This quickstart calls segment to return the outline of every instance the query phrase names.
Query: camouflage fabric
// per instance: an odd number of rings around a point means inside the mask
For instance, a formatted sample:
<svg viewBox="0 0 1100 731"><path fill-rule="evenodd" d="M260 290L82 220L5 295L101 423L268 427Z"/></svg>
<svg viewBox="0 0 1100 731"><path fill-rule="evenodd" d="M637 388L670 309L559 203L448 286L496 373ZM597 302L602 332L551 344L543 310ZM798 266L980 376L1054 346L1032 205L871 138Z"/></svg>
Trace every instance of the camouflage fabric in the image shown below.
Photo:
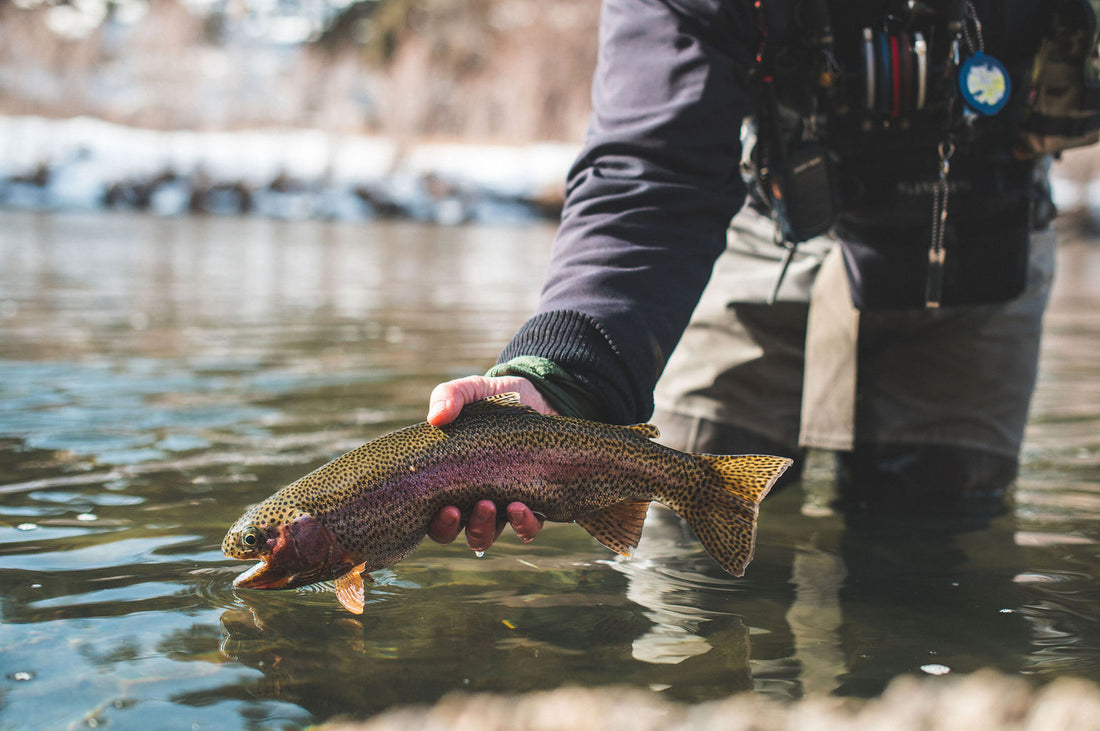
<svg viewBox="0 0 1100 731"><path fill-rule="evenodd" d="M1073 0L1061 4L1051 12L1051 19L1032 68L1027 106L1022 117L1020 139L1023 153L1035 156L1052 154L1062 150L1092 144L1100 140L1100 25L1100 0Z"/></svg>

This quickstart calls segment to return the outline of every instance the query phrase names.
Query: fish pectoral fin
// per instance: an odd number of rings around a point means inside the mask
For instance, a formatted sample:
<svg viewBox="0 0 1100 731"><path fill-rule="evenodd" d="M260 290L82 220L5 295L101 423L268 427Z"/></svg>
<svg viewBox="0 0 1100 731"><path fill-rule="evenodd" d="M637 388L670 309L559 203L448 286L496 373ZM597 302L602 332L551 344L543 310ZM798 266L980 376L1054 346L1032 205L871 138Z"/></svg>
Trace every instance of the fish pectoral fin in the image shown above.
<svg viewBox="0 0 1100 731"><path fill-rule="evenodd" d="M336 579L335 584L336 595L341 605L350 612L360 616L364 612L365 596L364 580L374 583L369 574L363 574L365 563L356 566L345 574Z"/></svg>
<svg viewBox="0 0 1100 731"><path fill-rule="evenodd" d="M583 527L600 543L623 556L630 556L632 549L636 548L640 539L643 524L648 510L650 500L627 500L605 509L577 518L575 522Z"/></svg>

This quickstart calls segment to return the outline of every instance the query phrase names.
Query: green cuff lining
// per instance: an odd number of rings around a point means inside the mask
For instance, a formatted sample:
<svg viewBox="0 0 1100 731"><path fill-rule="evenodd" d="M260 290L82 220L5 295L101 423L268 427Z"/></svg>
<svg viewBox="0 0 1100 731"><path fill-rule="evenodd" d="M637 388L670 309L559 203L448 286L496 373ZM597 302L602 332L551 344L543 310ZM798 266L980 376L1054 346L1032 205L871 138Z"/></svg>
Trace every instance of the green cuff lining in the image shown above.
<svg viewBox="0 0 1100 731"><path fill-rule="evenodd" d="M590 419L599 419L599 411L589 394L569 373L552 361L538 356L518 356L506 362L498 364L487 372L486 376L495 377L508 375L522 377L530 381L556 411L563 416Z"/></svg>

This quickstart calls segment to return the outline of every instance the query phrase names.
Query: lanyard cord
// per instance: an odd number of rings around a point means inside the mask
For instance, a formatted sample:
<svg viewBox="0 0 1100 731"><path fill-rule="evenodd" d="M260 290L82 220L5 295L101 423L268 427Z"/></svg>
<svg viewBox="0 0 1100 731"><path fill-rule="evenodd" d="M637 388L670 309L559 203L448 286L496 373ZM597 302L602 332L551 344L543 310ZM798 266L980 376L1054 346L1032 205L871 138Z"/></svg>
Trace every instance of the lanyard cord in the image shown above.
<svg viewBox="0 0 1100 731"><path fill-rule="evenodd" d="M766 19L763 0L754 0L753 6L756 13L758 35L760 39L755 60L755 70L763 103L756 114L764 119L760 129L766 132L767 142L764 147L765 167L773 170L785 157L785 147L782 143L782 134L779 123L779 111L771 55L773 51L769 38L769 31ZM765 186L770 184L770 180L764 179ZM770 172L766 177L770 179Z"/></svg>
<svg viewBox="0 0 1100 731"><path fill-rule="evenodd" d="M952 131L956 97L953 93L948 101L947 130L937 149L939 165L939 176L933 192L932 221L925 286L925 309L935 309L941 306L943 291L946 254L945 244L946 224L948 214L950 161L956 149ZM981 24L972 2L960 3L962 11L952 30L956 34L951 43L944 74L953 77L959 73L959 44L964 41L971 54L984 52L984 41ZM975 37L971 36L969 27L972 23ZM955 79L951 78L949 88L953 88Z"/></svg>
<svg viewBox="0 0 1100 731"><path fill-rule="evenodd" d="M962 35L971 54L978 52L984 52L984 39L982 31L982 25L979 19L973 2L968 1L966 4L966 15L962 23ZM972 24L975 36L971 36L970 28Z"/></svg>
<svg viewBox="0 0 1100 731"><path fill-rule="evenodd" d="M786 152L779 123L779 111L771 62L768 25L762 0L754 0L753 6L756 16L759 41L755 64L761 86L762 108L757 110L757 115L764 118L760 130L769 138L763 147L763 155L760 173L763 191L773 209L775 205L775 192L771 189L774 183L773 177L780 164L784 161ZM776 218L773 242L785 249L777 278L766 302L770 305L775 303L778 293L797 248L797 243L787 241L778 218Z"/></svg>
<svg viewBox="0 0 1100 731"><path fill-rule="evenodd" d="M955 146L950 137L938 146L940 168L938 181L933 194L931 240L925 290L925 307L931 309L938 308L942 297L944 264L946 256L944 241L948 207L949 191L948 176L950 169L950 160L955 150Z"/></svg>

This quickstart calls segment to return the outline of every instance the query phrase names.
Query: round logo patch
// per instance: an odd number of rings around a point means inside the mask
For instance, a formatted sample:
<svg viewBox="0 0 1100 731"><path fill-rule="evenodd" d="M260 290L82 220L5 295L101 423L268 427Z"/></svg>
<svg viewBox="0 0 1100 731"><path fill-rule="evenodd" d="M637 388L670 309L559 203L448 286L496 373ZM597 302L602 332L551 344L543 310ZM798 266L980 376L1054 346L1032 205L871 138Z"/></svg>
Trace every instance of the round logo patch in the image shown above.
<svg viewBox="0 0 1100 731"><path fill-rule="evenodd" d="M996 59L979 51L962 63L959 73L959 82L961 93L966 103L973 111L986 115L993 115L999 112L1007 102L1010 95L1011 85L1009 76L1004 66Z"/></svg>

